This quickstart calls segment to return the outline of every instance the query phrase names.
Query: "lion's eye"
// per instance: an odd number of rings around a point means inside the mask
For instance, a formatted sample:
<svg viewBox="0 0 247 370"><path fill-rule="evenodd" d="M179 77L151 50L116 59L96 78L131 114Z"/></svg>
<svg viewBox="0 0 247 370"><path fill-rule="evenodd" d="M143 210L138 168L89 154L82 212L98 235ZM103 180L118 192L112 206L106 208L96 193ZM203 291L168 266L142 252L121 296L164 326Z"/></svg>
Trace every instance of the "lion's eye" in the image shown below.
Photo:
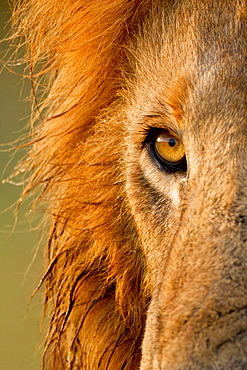
<svg viewBox="0 0 247 370"><path fill-rule="evenodd" d="M156 138L154 145L155 145L155 149L159 157L166 162L173 164L177 163L182 160L185 154L185 152L184 147L181 141L173 136L168 132L164 132L164 133L159 134Z"/></svg>
<svg viewBox="0 0 247 370"><path fill-rule="evenodd" d="M153 129L150 133L146 142L149 144L150 152L151 155L160 168L160 169L169 172L173 172L180 171L187 172L187 165L184 145L183 144L180 138L174 135L168 131Z"/></svg>

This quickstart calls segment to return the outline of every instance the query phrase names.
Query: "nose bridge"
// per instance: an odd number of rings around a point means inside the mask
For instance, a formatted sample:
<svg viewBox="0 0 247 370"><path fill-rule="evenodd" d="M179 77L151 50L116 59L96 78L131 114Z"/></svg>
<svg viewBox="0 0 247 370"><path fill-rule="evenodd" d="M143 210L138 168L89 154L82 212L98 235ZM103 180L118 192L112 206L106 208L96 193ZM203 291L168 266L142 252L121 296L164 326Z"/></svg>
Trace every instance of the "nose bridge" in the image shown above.
<svg viewBox="0 0 247 370"><path fill-rule="evenodd" d="M211 284L220 287L224 289L224 274L229 275L233 267L242 262L247 264L247 255L245 249L245 242L246 238L244 228L243 219L245 222L247 214L246 193L239 188L244 185L239 181L238 176L237 166L229 173L223 173L227 171L223 166L217 174L217 169L214 168L213 172L208 176L209 170L204 164L204 170L194 178L190 179L186 194L184 198L182 207L183 211L181 215L180 224L176 237L172 240L171 253L164 269L167 269L163 275L171 277L178 286L179 289L187 283L196 290L205 287L205 295L210 288L210 296L214 294L211 290ZM164 291L167 292L166 283L164 283ZM172 291L177 292L177 288L175 285ZM211 161L209 165L214 166ZM175 281L172 275L176 276Z"/></svg>
<svg viewBox="0 0 247 370"><path fill-rule="evenodd" d="M140 369L145 370L150 369L197 370L206 369L215 370L221 368L226 370L246 368L246 359L247 303L247 265L246 232L245 239L241 238L241 218L234 216L231 212L220 215L211 213L211 219L200 214L200 209L195 213L190 214L192 207L183 214L183 225L174 241L168 261L157 285L149 311L144 346L144 362L146 357L145 340L148 344L149 355L151 359ZM244 358L241 357L244 352Z"/></svg>

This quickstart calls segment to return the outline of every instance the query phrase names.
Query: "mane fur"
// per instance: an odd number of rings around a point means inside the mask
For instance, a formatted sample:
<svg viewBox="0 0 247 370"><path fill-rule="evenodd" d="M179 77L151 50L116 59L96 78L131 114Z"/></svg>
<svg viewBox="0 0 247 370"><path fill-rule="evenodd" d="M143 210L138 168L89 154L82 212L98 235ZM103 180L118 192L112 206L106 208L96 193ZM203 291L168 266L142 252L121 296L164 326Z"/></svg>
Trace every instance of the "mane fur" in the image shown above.
<svg viewBox="0 0 247 370"><path fill-rule="evenodd" d="M67 0L24 0L16 5L13 14L14 37L18 38L20 45L27 45L26 60L29 64L32 83L42 104L37 104L41 123L35 127L29 155L22 165L22 169L32 169L32 175L25 191L25 195L36 187L40 189L40 198L50 203L47 213L51 220L50 235L47 246L47 265L43 280L46 287L46 299L50 320L44 357L44 367L56 369L133 369L138 367L146 312L150 297L150 285L146 265L135 224L126 199L123 157L126 133L125 120L125 88L134 76L132 59L134 38L140 31L142 23L157 8L158 1L134 0L85 0L81 1Z"/></svg>

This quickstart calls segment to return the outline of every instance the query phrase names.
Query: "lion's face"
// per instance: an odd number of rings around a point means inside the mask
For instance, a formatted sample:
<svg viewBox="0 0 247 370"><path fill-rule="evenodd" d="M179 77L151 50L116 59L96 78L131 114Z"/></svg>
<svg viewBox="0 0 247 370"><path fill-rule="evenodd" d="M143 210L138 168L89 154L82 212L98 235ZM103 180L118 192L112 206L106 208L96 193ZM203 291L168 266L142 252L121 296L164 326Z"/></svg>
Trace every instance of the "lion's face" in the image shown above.
<svg viewBox="0 0 247 370"><path fill-rule="evenodd" d="M127 150L125 154L128 197L146 257L153 286L153 295L148 312L141 369L241 369L247 367L247 320L246 316L247 294L247 211L246 112L247 85L246 74L246 38L244 28L234 6L226 6L222 3L222 14L218 14L215 21L217 9L205 7L206 15L200 13L195 4L182 6L168 19L158 60L147 52L151 45L148 37L142 41L142 50L136 63L136 82L127 109L129 134L126 140Z"/></svg>

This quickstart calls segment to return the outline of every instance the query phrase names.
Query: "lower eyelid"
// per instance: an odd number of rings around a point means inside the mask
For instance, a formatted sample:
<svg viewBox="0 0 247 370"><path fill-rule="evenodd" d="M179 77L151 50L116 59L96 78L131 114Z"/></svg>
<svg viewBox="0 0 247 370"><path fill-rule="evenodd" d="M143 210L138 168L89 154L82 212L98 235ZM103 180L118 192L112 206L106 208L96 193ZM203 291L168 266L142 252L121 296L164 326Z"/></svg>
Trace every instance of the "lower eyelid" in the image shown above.
<svg viewBox="0 0 247 370"><path fill-rule="evenodd" d="M152 144L150 143L147 147L148 153L152 160L157 166L159 169L160 170L167 173L172 173L177 171L177 170L171 167L167 166L166 165L164 162L162 164L161 160L159 160L156 153L155 154L154 144Z"/></svg>

